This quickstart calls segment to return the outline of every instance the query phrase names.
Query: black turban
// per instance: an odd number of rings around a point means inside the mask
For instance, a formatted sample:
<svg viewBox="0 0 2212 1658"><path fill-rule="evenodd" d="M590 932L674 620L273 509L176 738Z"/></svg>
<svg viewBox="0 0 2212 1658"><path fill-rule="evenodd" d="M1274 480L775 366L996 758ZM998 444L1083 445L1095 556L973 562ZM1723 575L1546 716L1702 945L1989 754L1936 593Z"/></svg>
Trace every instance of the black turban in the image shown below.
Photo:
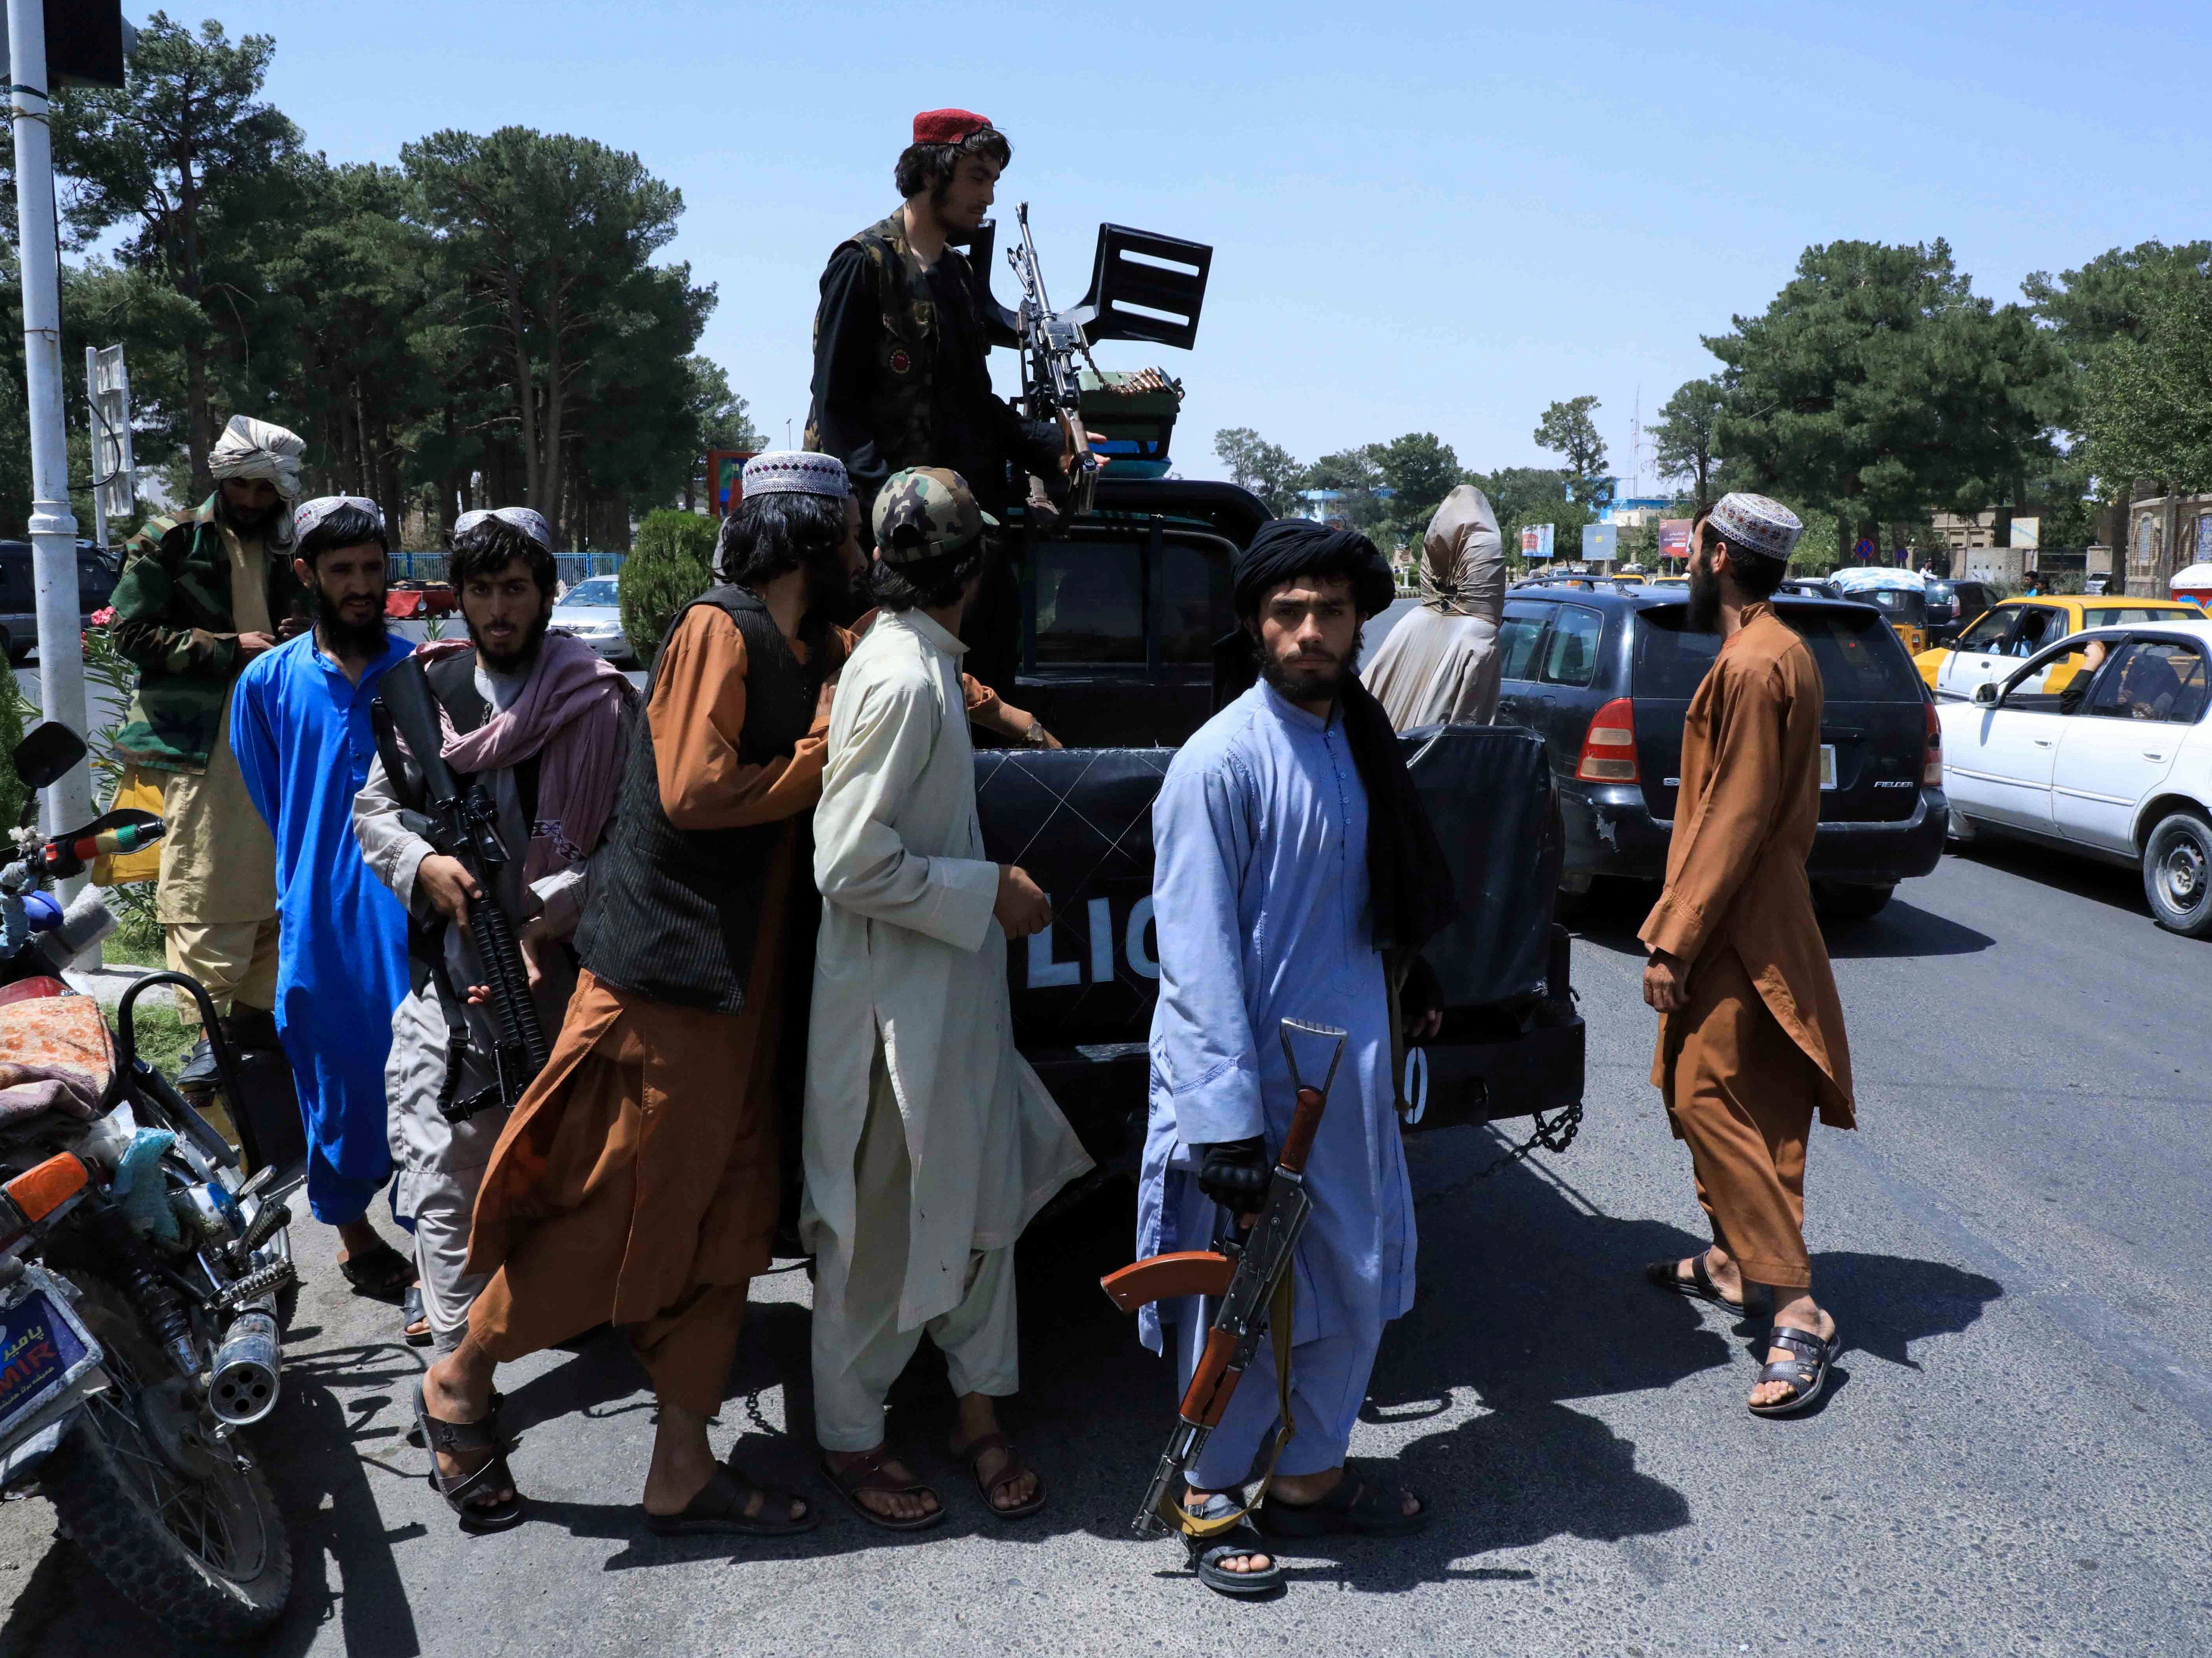
<svg viewBox="0 0 2212 1658"><path fill-rule="evenodd" d="M1395 580L1387 562L1368 537L1356 531L1294 518L1271 520L1261 528L1234 564L1234 604L1239 617L1254 617L1263 598L1273 588L1298 575L1347 577L1352 582L1355 605L1363 619L1385 610L1395 598Z"/></svg>

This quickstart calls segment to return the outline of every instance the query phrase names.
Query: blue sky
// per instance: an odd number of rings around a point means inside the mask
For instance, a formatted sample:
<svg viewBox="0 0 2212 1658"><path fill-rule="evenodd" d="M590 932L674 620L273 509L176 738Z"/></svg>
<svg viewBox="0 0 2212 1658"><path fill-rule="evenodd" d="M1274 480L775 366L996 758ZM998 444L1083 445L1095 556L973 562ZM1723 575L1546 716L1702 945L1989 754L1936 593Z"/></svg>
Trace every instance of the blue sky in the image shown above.
<svg viewBox="0 0 2212 1658"><path fill-rule="evenodd" d="M1213 474L1212 431L1247 424L1302 457L1413 430L1434 430L1472 467L1549 463L1529 436L1547 401L1590 392L1624 481L1637 396L1647 417L1681 380L1714 369L1698 337L1766 305L1808 242L1948 239L1979 292L2014 299L2025 273L2070 267L2112 246L2205 234L2207 137L2181 67L2212 62L2212 6L2182 4L1374 4L819 6L391 0L369 7L240 1L214 12L231 31L277 38L270 93L331 159L396 161L401 143L441 126L563 129L632 150L683 192L687 209L673 252L721 295L701 349L723 364L772 438L804 423L815 279L831 246L889 209L890 170L915 108L955 104L988 113L1015 143L1000 211L1024 198L1060 303L1081 288L1102 219L1214 244L1216 263L1194 352L1105 347L1104 367L1161 363L1188 388L1176 453L1186 475Z"/></svg>

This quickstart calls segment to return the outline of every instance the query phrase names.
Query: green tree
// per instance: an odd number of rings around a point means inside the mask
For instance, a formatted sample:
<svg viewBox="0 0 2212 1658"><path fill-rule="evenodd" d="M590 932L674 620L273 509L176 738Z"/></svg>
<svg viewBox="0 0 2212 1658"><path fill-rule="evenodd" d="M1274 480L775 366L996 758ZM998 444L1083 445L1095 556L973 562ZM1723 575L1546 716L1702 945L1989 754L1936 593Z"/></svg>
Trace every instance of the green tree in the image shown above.
<svg viewBox="0 0 2212 1658"><path fill-rule="evenodd" d="M1725 402L1726 390L1719 380L1709 378L1687 381L1677 389L1662 407L1652 431L1656 464L1662 477L1689 481L1692 489L1693 513L1704 511L1714 498L1712 480L1720 459L1715 446L1715 429Z"/></svg>
<svg viewBox="0 0 2212 1658"><path fill-rule="evenodd" d="M2100 354L2086 374L2083 420L2090 461L2100 476L2158 479L2172 491L2212 489L2212 273L2189 270L2166 276L2147 297L2137 328Z"/></svg>
<svg viewBox="0 0 2212 1658"><path fill-rule="evenodd" d="M1602 492L1607 456L1605 444L1591 416L1599 404L1597 397L1587 395L1548 405L1532 436L1536 445L1564 457L1575 501L1596 501Z"/></svg>
<svg viewBox="0 0 2212 1658"><path fill-rule="evenodd" d="M1419 540L1445 495L1462 481L1463 474L1455 452L1432 433L1408 433L1385 444L1372 446L1371 456L1384 486L1390 489L1388 523L1401 544Z"/></svg>
<svg viewBox="0 0 2212 1658"><path fill-rule="evenodd" d="M1325 454L1302 470L1296 484L1298 490L1334 490L1341 496L1331 514L1364 531L1372 531L1388 517L1389 503L1376 493L1385 486L1383 476L1376 458L1376 446L1370 445Z"/></svg>
<svg viewBox="0 0 2212 1658"><path fill-rule="evenodd" d="M1833 504L1843 544L1861 534L1880 540L1885 524L1919 521L1931 510L1976 511L2025 497L2027 473L2052 453L2048 433L2063 391L2058 355L2025 307L1978 297L1941 240L1907 247L1848 240L1807 249L1793 277L1761 316L1735 318L1735 331L1704 342L1725 366L1726 404L1715 429L1716 446L1741 463L1757 486L1786 499Z"/></svg>
<svg viewBox="0 0 2212 1658"><path fill-rule="evenodd" d="M1231 481L1254 492L1277 517L1294 511L1303 469L1288 450L1262 440L1254 428L1240 427L1216 431L1213 440L1213 453L1230 471Z"/></svg>
<svg viewBox="0 0 2212 1658"><path fill-rule="evenodd" d="M649 668L675 613L712 585L711 562L720 526L713 518L675 508L651 512L640 525L634 548L623 563L619 586L623 625L633 653Z"/></svg>

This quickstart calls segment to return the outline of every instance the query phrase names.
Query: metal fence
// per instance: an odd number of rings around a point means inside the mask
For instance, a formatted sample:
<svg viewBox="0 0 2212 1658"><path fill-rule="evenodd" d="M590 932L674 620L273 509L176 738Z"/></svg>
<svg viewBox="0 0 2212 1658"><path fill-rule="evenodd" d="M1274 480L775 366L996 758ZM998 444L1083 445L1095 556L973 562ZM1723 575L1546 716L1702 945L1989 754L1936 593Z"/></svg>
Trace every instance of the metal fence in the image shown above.
<svg viewBox="0 0 2212 1658"><path fill-rule="evenodd" d="M590 577L618 573L629 555L623 552L583 552L556 556L559 580L570 586ZM400 553L393 556L394 579L443 582L449 579L449 555L444 552Z"/></svg>

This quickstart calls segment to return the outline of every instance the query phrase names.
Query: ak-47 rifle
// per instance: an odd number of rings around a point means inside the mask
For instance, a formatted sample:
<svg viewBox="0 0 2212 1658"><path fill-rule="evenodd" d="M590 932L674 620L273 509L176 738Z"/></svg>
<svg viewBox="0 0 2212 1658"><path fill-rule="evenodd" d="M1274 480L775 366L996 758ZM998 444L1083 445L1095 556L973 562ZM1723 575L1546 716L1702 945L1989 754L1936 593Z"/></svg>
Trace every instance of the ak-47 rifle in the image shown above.
<svg viewBox="0 0 2212 1658"><path fill-rule="evenodd" d="M1017 313L1024 360L1024 398L1029 419L1056 421L1073 459L1067 472L1068 513L1084 514L1091 505L1098 468L1080 412L1080 383L1075 359L1079 355L1096 374L1097 371L1083 325L1092 308L1085 304L1056 314L1050 307L1024 202L1018 205L1018 243L1006 252L1023 295Z"/></svg>
<svg viewBox="0 0 2212 1658"><path fill-rule="evenodd" d="M1218 1302L1202 1352L1180 1406L1179 1418L1133 1526L1139 1536L1171 1524L1188 1532L1196 1524L1212 1528L1235 1521L1191 1522L1173 1508L1175 1477L1186 1474L1222 1416L1271 1323L1288 1324L1292 1252L1311 1211L1303 1173L1346 1045L1346 1031L1285 1017L1279 1035L1295 1092L1295 1113L1258 1218L1240 1238L1224 1236L1214 1250L1178 1252L1149 1258L1105 1277L1101 1284L1115 1305L1127 1313L1158 1300L1197 1295ZM1301 1085L1292 1035L1333 1039L1336 1046L1321 1088ZM1285 1399L1289 1373L1286 1327L1274 1358ZM1291 1430L1286 1412L1274 1446L1278 1456Z"/></svg>
<svg viewBox="0 0 2212 1658"><path fill-rule="evenodd" d="M401 823L461 864L477 892L468 902L469 926L501 1034L490 1056L495 1078L492 1087L466 1099L458 1099L458 1054L449 1060L447 1082L438 1102L442 1115L456 1124L495 1104L513 1106L550 1059L550 1047L535 1005L513 921L495 898L497 877L509 859L497 829L497 809L481 780L459 780L442 757L442 734L437 708L417 660L396 665L380 681L371 709L372 725L396 785L404 783L393 762L392 735L402 738L423 780L425 811L402 811Z"/></svg>

